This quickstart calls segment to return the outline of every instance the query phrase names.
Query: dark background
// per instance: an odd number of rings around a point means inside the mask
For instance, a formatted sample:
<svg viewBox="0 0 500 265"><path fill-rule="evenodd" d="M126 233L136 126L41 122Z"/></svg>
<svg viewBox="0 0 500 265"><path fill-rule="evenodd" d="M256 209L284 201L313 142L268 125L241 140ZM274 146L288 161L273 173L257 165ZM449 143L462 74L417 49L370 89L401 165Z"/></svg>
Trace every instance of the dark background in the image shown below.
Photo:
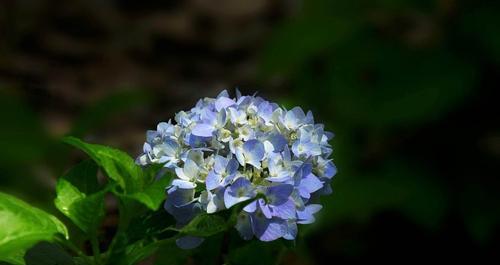
<svg viewBox="0 0 500 265"><path fill-rule="evenodd" d="M359 261L486 261L499 258L500 242L499 174L500 138L497 94L500 62L500 7L498 1L414 0L341 1L313 0L237 0L144 1L92 0L59 1L1 0L0 6L0 190L20 197L55 214L53 204L55 179L83 156L58 141L63 135L75 135L92 142L114 146L136 156L141 150L146 130L155 128L157 123L172 118L176 111L189 108L202 96L214 97L223 89L239 88L245 95L255 93L289 107L299 105L314 112L316 120L325 123L328 130L336 132L333 157L340 171L333 182L334 194L323 199L324 207L318 225L300 227L303 240L284 254L281 264L323 264ZM169 264L164 254L150 260L147 264ZM112 215L103 225L103 237L116 221ZM196 256L179 263L200 264ZM267 253L254 253L264 265ZM240 258L252 251L243 251Z"/></svg>

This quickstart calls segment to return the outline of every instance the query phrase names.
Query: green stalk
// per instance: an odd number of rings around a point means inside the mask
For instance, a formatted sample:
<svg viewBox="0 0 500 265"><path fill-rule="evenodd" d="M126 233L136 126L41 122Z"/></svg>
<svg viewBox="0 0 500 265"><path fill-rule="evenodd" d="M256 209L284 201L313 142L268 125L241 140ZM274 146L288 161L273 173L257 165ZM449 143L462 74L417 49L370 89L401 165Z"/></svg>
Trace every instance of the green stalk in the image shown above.
<svg viewBox="0 0 500 265"><path fill-rule="evenodd" d="M101 265L102 263L100 255L100 252L99 243L96 235L93 235L90 241L92 249L92 250L94 256L94 260L96 265Z"/></svg>

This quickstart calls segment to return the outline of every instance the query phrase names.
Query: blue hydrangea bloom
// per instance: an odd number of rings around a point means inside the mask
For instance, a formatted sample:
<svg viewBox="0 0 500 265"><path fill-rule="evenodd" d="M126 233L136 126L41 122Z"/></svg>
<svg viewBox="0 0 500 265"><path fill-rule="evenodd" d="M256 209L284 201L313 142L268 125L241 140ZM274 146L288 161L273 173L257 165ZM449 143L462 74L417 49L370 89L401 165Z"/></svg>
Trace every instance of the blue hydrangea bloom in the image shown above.
<svg viewBox="0 0 500 265"><path fill-rule="evenodd" d="M299 107L287 110L256 96L243 96L238 92L237 98L231 98L225 90L215 98L205 98L198 101L195 107L188 111L182 111L176 114L174 124L170 121L159 123L155 131L148 131L142 154L136 159L139 165L163 164L165 168L173 171L177 177L167 189L165 209L174 216L180 228L202 212L211 214L234 207L238 204L242 205L235 227L246 241L255 237L263 241L270 241L282 238L294 241L298 231L297 224L309 224L315 221L314 215L323 207L317 201L319 195L331 193L330 183L337 170L330 157L332 149L328 142L334 134L324 131L323 124L315 124L311 111L306 113ZM178 240L178 245L183 248L192 248L202 243L203 239L189 236Z"/></svg>

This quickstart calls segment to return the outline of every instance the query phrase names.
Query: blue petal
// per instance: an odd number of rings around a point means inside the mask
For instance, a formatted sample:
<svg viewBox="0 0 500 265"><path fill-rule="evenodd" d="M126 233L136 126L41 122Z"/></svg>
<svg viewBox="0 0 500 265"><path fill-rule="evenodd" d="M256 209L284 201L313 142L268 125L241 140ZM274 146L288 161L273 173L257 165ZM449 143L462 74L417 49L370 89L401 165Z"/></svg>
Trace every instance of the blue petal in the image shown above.
<svg viewBox="0 0 500 265"><path fill-rule="evenodd" d="M236 159L232 158L233 159L230 159L227 165L226 172L228 174L233 174L237 171L239 167L239 163Z"/></svg>
<svg viewBox="0 0 500 265"><path fill-rule="evenodd" d="M179 248L187 250L196 248L202 244L204 240L204 238L192 236L185 236L180 238L179 237L176 241L176 244Z"/></svg>
<svg viewBox="0 0 500 265"><path fill-rule="evenodd" d="M172 182L172 186L175 186L179 188L180 189L194 189L196 186L196 184L192 182L180 179L174 179Z"/></svg>
<svg viewBox="0 0 500 265"><path fill-rule="evenodd" d="M289 240L293 240L296 238L298 231L297 223L296 222L292 220L289 220L285 223L285 227L286 231L284 235L283 236L284 239Z"/></svg>
<svg viewBox="0 0 500 265"><path fill-rule="evenodd" d="M265 217L269 219L273 217L272 216L271 210L268 205L267 205L263 199L259 199L258 201L259 207L262 213Z"/></svg>
<svg viewBox="0 0 500 265"><path fill-rule="evenodd" d="M244 211L248 213L254 213L257 209L257 201L254 201L250 203L243 208Z"/></svg>
<svg viewBox="0 0 500 265"><path fill-rule="evenodd" d="M318 204L310 204L312 205L308 205L302 210L297 210L297 216L298 220L297 223L302 224L307 224L314 223L315 220L314 215L316 213L320 210L321 210L322 206Z"/></svg>
<svg viewBox="0 0 500 265"><path fill-rule="evenodd" d="M336 175L337 171L337 169L335 165L334 165L332 161L328 161L325 166L324 176L331 179L332 177Z"/></svg>
<svg viewBox="0 0 500 265"><path fill-rule="evenodd" d="M268 139L274 147L274 152L282 152L284 149L286 145L287 147L288 142L284 136L280 134L272 134Z"/></svg>
<svg viewBox="0 0 500 265"><path fill-rule="evenodd" d="M225 171L228 164L228 159L222 156L218 155L216 155L215 158L214 166L214 170L218 173L222 173Z"/></svg>
<svg viewBox="0 0 500 265"><path fill-rule="evenodd" d="M194 125L196 126L192 129L192 134L196 136L203 137L211 137L215 129L213 126L206 124L201 123L201 124Z"/></svg>
<svg viewBox="0 0 500 265"><path fill-rule="evenodd" d="M272 117L273 109L272 105L269 102L265 101L261 103L260 103L258 107L258 114L266 123L270 121Z"/></svg>
<svg viewBox="0 0 500 265"><path fill-rule="evenodd" d="M179 207L186 205L192 202L193 202L195 190L193 189L184 189L176 187L171 187L167 192L167 199L165 199L174 205L174 206Z"/></svg>
<svg viewBox="0 0 500 265"><path fill-rule="evenodd" d="M273 208L272 209L273 215L282 219L292 219L296 217L296 208L295 204L293 200L289 199L288 201L280 205L276 206L269 206Z"/></svg>
<svg viewBox="0 0 500 265"><path fill-rule="evenodd" d="M322 188L323 186L323 182L319 180L316 176L312 174L309 174L306 176L301 180L299 188L302 189L303 189L309 193L312 193Z"/></svg>
<svg viewBox="0 0 500 265"><path fill-rule="evenodd" d="M283 226L282 221L275 219L270 220L258 215L259 214L255 214L251 216L252 224L253 229L256 236L262 241L272 241L277 239L281 237L285 234L285 230Z"/></svg>
<svg viewBox="0 0 500 265"><path fill-rule="evenodd" d="M250 199L254 197L254 193L251 187L251 182L245 178L242 177L235 180L232 185L227 188L224 194L224 201L226 208L229 208L236 204Z"/></svg>
<svg viewBox="0 0 500 265"><path fill-rule="evenodd" d="M218 187L221 183L222 177L214 172L214 170L213 170L209 172L205 181L207 190L212 190Z"/></svg>
<svg viewBox="0 0 500 265"><path fill-rule="evenodd" d="M171 157L175 156L176 153L179 148L179 144L175 141L171 139L167 139L164 141L163 148L163 152L167 155Z"/></svg>
<svg viewBox="0 0 500 265"><path fill-rule="evenodd" d="M179 207L174 206L170 200L166 200L164 204L164 207L166 211L172 215L179 224L186 224L190 221L197 215L200 213L201 209L199 203L192 203Z"/></svg>
<svg viewBox="0 0 500 265"><path fill-rule="evenodd" d="M237 222L235 226L235 227L238 231L241 237L245 240L249 240L253 238L253 233L250 215L244 212L242 212L238 215Z"/></svg>
<svg viewBox="0 0 500 265"><path fill-rule="evenodd" d="M245 162L255 167L260 168L260 162L264 157L265 153L265 149L263 144L260 141L253 139L244 143L243 147L245 159Z"/></svg>
<svg viewBox="0 0 500 265"><path fill-rule="evenodd" d="M285 114L285 124L288 128L292 129L296 129L304 120L305 118L305 114L301 108L299 107L295 107L291 110L286 112L288 113Z"/></svg>
<svg viewBox="0 0 500 265"><path fill-rule="evenodd" d="M218 98L217 98L215 102L215 107L217 111L219 111L224 108L226 108L235 104L236 102L232 99L223 96Z"/></svg>
<svg viewBox="0 0 500 265"><path fill-rule="evenodd" d="M269 200L269 203L273 205L279 205L284 203L287 202L289 197L293 191L293 186L289 184L279 184L281 185L272 186L267 188L266 192L266 196Z"/></svg>

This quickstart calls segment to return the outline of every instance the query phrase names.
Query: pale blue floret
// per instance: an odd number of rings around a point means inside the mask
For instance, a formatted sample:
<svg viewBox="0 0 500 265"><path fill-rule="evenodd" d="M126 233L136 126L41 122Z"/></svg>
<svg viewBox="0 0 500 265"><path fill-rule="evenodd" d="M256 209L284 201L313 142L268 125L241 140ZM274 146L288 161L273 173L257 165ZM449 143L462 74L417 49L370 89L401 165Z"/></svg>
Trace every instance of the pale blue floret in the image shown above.
<svg viewBox="0 0 500 265"><path fill-rule="evenodd" d="M175 172L176 178L167 189L165 208L177 221L177 226L182 227L202 212L211 214L241 205L241 209L235 226L243 239L249 240L255 237L262 241L271 241L280 238L294 241L298 232L297 224L309 224L315 221L314 215L321 209L321 205L316 203L319 195L331 193L330 183L338 170L330 157L332 149L328 142L334 134L324 131L323 124L315 124L313 116L309 110L306 114L299 106L288 110L257 96L242 96L238 90L236 98L231 98L227 91L223 91L215 98L206 98L199 100L191 110L178 112L175 116L175 125L169 121L159 123L156 130L148 131L142 154L136 160L139 165L161 164L168 170ZM204 242L202 237L183 236L175 242L182 248L193 248Z"/></svg>
<svg viewBox="0 0 500 265"><path fill-rule="evenodd" d="M238 177L230 186L225 189L224 196L224 203L226 208L229 208L238 203L249 200L255 197L256 195L255 189L252 185L250 181L243 177Z"/></svg>
<svg viewBox="0 0 500 265"><path fill-rule="evenodd" d="M221 186L225 186L229 184L235 176L239 166L238 161L233 158L227 158L217 155L215 158L214 167L208 174L206 181L206 186L207 190L212 190Z"/></svg>
<svg viewBox="0 0 500 265"><path fill-rule="evenodd" d="M246 166L246 164L250 164L256 168L261 168L260 161L264 158L265 152L264 144L257 140L253 139L248 141L243 144L243 148L236 150L236 156L238 160L242 166Z"/></svg>

